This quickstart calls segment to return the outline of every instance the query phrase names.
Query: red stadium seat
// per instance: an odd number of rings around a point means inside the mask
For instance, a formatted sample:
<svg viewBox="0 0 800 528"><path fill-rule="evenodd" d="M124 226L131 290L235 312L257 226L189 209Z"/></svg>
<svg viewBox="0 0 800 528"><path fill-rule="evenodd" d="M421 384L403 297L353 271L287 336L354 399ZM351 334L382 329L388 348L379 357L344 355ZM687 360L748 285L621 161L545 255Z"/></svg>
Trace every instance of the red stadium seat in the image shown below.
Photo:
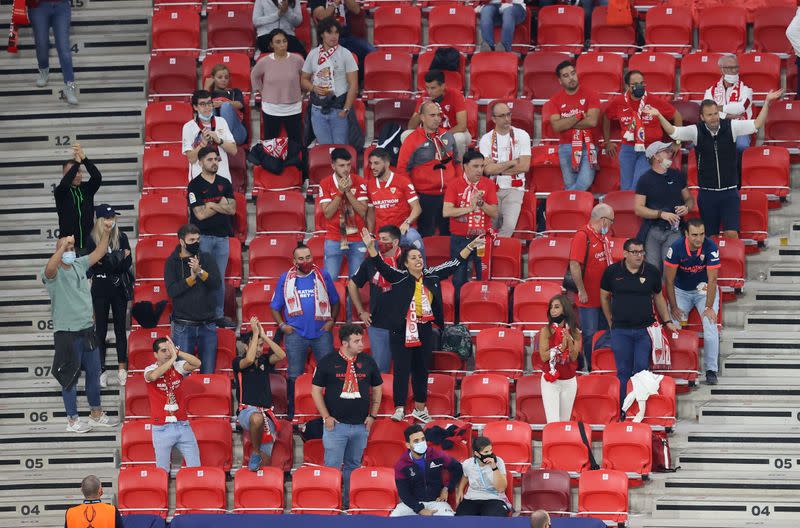
<svg viewBox="0 0 800 528"><path fill-rule="evenodd" d="M542 456L541 469L556 469L578 474L591 468L586 447L582 441L577 422L553 422L545 425L542 435ZM592 434L587 430L587 435Z"/></svg>
<svg viewBox="0 0 800 528"><path fill-rule="evenodd" d="M296 191L260 192L256 202L256 228L258 233L278 233L301 234L306 232L305 199L302 194Z"/></svg>
<svg viewBox="0 0 800 528"><path fill-rule="evenodd" d="M200 49L200 19L199 6L173 5L175 6L162 6L154 8L151 23L152 32L151 44L153 52L184 52L196 55Z"/></svg>
<svg viewBox="0 0 800 528"><path fill-rule="evenodd" d="M796 8L792 6L770 6L756 9L753 15L753 41L755 51L771 53L779 53L788 55L793 54L793 49L785 34L786 29L796 12Z"/></svg>
<svg viewBox="0 0 800 528"><path fill-rule="evenodd" d="M615 523L623 523L627 520L628 502L628 479L626 473L619 471L602 469L600 470L583 472L579 481L578 500L578 515L592 517Z"/></svg>
<svg viewBox="0 0 800 528"><path fill-rule="evenodd" d="M452 281L448 280L440 283L442 294L443 310L445 323L453 323L455 320L455 290Z"/></svg>
<svg viewBox="0 0 800 528"><path fill-rule="evenodd" d="M512 318L513 324L525 330L537 330L548 322L547 311L550 299L554 296L562 293L561 283L535 280L537 281L527 281L515 287L514 292L513 317Z"/></svg>
<svg viewBox="0 0 800 528"><path fill-rule="evenodd" d="M188 103L173 101L171 102L153 102L148 104L145 113L145 143L180 143L182 135L182 126L194 117L192 106ZM186 161L186 180L188 183L188 161Z"/></svg>
<svg viewBox="0 0 800 528"><path fill-rule="evenodd" d="M512 49L506 51L515 51L525 55L532 48L531 43L532 9L524 5L526 9L526 15L524 20L515 26L512 42ZM494 28L494 42L501 42L501 37L502 27L496 25Z"/></svg>
<svg viewBox="0 0 800 528"><path fill-rule="evenodd" d="M270 374L270 387L272 391L273 401L273 411L278 415L286 415L288 407L287 392L287 379L281 374L274 372Z"/></svg>
<svg viewBox="0 0 800 528"><path fill-rule="evenodd" d="M320 465L324 465L324 448L321 437L320 439L311 439L303 441L303 464Z"/></svg>
<svg viewBox="0 0 800 528"><path fill-rule="evenodd" d="M481 434L491 439L493 452L503 459L508 470L523 472L527 471L532 463L532 435L530 426L526 423L519 421L510 420L487 423Z"/></svg>
<svg viewBox="0 0 800 528"><path fill-rule="evenodd" d="M394 53L418 53L421 47L422 39L422 18L420 8L412 5L399 5L395 6L381 6L373 11L374 35L373 44L381 51L388 51Z"/></svg>
<svg viewBox="0 0 800 528"><path fill-rule="evenodd" d="M560 284L563 279L569 260L571 245L571 239L563 237L540 237L531 241L528 253L528 279L556 281Z"/></svg>
<svg viewBox="0 0 800 528"><path fill-rule="evenodd" d="M211 52L206 55L202 63L202 68L201 77L202 83L211 76L211 71L215 65L222 64L227 68L230 74L230 79L229 86L239 88L242 92L247 93L251 92L250 67L250 58L247 54L242 52L228 51L221 52ZM245 122L249 122L248 118Z"/></svg>
<svg viewBox="0 0 800 528"><path fill-rule="evenodd" d="M777 54L767 53L741 53L738 57L742 82L749 86L753 91L755 100L763 100L769 91L781 89L781 60Z"/></svg>
<svg viewBox="0 0 800 528"><path fill-rule="evenodd" d="M270 321L271 315L269 305L272 299L277 280L278 279L262 280L248 282L242 289L242 321L249 321L252 316L258 317L260 321ZM287 264L286 269L290 267Z"/></svg>
<svg viewBox="0 0 800 528"><path fill-rule="evenodd" d="M642 423L669 428L675 427L676 421L676 385L673 377L665 376L661 381L659 388L658 394L650 395L646 402L645 415ZM633 405L627 410L626 415L629 420L633 419L639 411L638 401L634 400ZM632 382L630 380L627 386L628 393L633 390Z"/></svg>
<svg viewBox="0 0 800 528"><path fill-rule="evenodd" d="M320 416L311 396L312 375L308 373L303 373L295 380L295 414L294 418L295 422L306 422Z"/></svg>
<svg viewBox="0 0 800 528"><path fill-rule="evenodd" d="M300 25L295 28L295 35L301 42L306 50L310 50L312 47L311 30L312 32L310 11L307 9L303 8L301 9L302 15L302 20Z"/></svg>
<svg viewBox="0 0 800 528"><path fill-rule="evenodd" d="M405 130L408 122L416 109L416 101L412 99L382 99L375 101L373 106L374 124L374 128L376 136L380 134L381 129L387 124L391 123L395 123L401 126L401 130ZM363 174L371 176L371 172L367 172L368 166Z"/></svg>
<svg viewBox="0 0 800 528"><path fill-rule="evenodd" d="M121 446L120 450L121 466L155 465L155 455L152 440L152 425L142 420L130 420L123 422L121 430Z"/></svg>
<svg viewBox="0 0 800 528"><path fill-rule="evenodd" d="M523 474L521 485L521 514L528 514L541 509L552 513L571 511L571 485L569 473L564 471L545 469L532 469Z"/></svg>
<svg viewBox="0 0 800 528"><path fill-rule="evenodd" d="M282 514L284 507L284 473L276 467L263 467L257 471L241 470L236 472L234 476L234 513L261 514Z"/></svg>
<svg viewBox="0 0 800 528"><path fill-rule="evenodd" d="M149 145L145 146L142 162L143 189L176 188L186 188L188 181L187 159L183 153L181 144L163 144L161 145Z"/></svg>
<svg viewBox="0 0 800 528"><path fill-rule="evenodd" d="M465 100L465 107L467 114L467 128L473 138L478 137L478 101L468 97Z"/></svg>
<svg viewBox="0 0 800 528"><path fill-rule="evenodd" d="M472 329L478 329L491 327L508 322L508 289L504 282L496 281L471 281L462 286L460 292L460 322L467 325Z"/></svg>
<svg viewBox="0 0 800 528"><path fill-rule="evenodd" d="M150 418L150 408L149 399L146 382L142 373L136 373L129 376L126 382L125 391L125 401L124 406L126 419L145 418Z"/></svg>
<svg viewBox="0 0 800 528"><path fill-rule="evenodd" d="M449 351L433 351L432 365L429 372L444 373L450 375L454 375L457 379L461 379L464 375L466 366L464 361L457 353Z"/></svg>
<svg viewBox="0 0 800 528"><path fill-rule="evenodd" d="M598 151L598 161L599 165L593 181L588 191L595 195L605 195L619 190L620 174L619 160L618 156L612 157L608 155L605 146ZM611 121L611 133L612 141L619 137L618 121ZM605 111L606 103L601 106L601 113Z"/></svg>
<svg viewBox="0 0 800 528"><path fill-rule="evenodd" d="M294 450L292 429L292 425L289 421L278 419L279 428L277 437L274 444L269 467L277 468L284 473L290 471L293 466L293 458ZM243 431L242 438L243 453L242 462L243 467L247 467L252 449L247 432Z"/></svg>
<svg viewBox="0 0 800 528"><path fill-rule="evenodd" d="M596 426L604 426L619 419L621 402L619 400L620 394L618 378L614 375L595 374L587 376L578 376L577 381L577 393L573 404L572 419L576 422L582 422Z"/></svg>
<svg viewBox="0 0 800 528"><path fill-rule="evenodd" d="M388 49L376 51L369 53L364 60L364 71L363 94L369 99L377 99L389 97L411 97L413 93L412 82L412 55L405 51Z"/></svg>
<svg viewBox="0 0 800 528"><path fill-rule="evenodd" d="M436 446L457 460L464 460L470 457L472 452L471 447L471 443L473 432L471 423L457 419L440 419L430 421L423 426L425 430L435 427L440 427L447 430L450 426L455 426L459 434L450 438L453 442L453 446L449 449L445 449L441 446Z"/></svg>
<svg viewBox="0 0 800 528"><path fill-rule="evenodd" d="M768 235L768 198L763 192L757 191L749 191L740 193L740 236L748 247L747 251L757 251L756 245L761 245L766 239ZM717 233L707 233L707 235L713 235Z"/></svg>
<svg viewBox="0 0 800 528"><path fill-rule="evenodd" d="M648 9L646 16L645 41L647 50L655 52L673 52L682 54L688 52L692 45L693 39L693 23L691 11L683 8L658 5Z"/></svg>
<svg viewBox="0 0 800 528"><path fill-rule="evenodd" d="M598 348L593 350L591 360L592 373L615 373L617 369L616 368L615 358L612 349L608 348Z"/></svg>
<svg viewBox="0 0 800 528"><path fill-rule="evenodd" d="M770 105L769 112L765 129L765 144L779 144L788 148L792 148L796 149L800 144L800 104L793 100L785 101L778 100ZM787 86L792 86L790 85L787 80Z"/></svg>
<svg viewBox="0 0 800 528"><path fill-rule="evenodd" d="M541 374L535 373L530 375L524 376L517 380L516 389L516 419L531 424L546 424L546 419L541 397Z"/></svg>
<svg viewBox="0 0 800 528"><path fill-rule="evenodd" d="M305 513L334 515L340 512L342 504L342 480L340 471L335 468L320 466L302 466L295 471L292 476L292 513Z"/></svg>
<svg viewBox="0 0 800 528"><path fill-rule="evenodd" d="M498 99L514 98L517 94L518 55L513 52L485 52L473 56L470 67L470 97L483 101Z"/></svg>
<svg viewBox="0 0 800 528"><path fill-rule="evenodd" d="M476 30L476 15L472 7L461 5L440 5L432 8L428 15L428 46L432 48L444 46L453 47L464 53L471 53L475 50Z"/></svg>
<svg viewBox="0 0 800 528"><path fill-rule="evenodd" d="M587 224L594 202L594 198L592 194L586 191L572 191L562 190L550 193L546 205L545 215L547 232L560 236L571 236L581 227Z"/></svg>
<svg viewBox="0 0 800 528"><path fill-rule="evenodd" d="M537 201L534 193L530 191L526 191L523 196L520 213L513 235L516 238L523 240L532 240L536 234L537 226ZM530 182L530 171L527 178Z"/></svg>
<svg viewBox="0 0 800 528"><path fill-rule="evenodd" d="M699 49L706 52L729 52L736 53L744 51L747 44L747 13L744 7L727 5L721 8L712 7L702 10L699 16Z"/></svg>
<svg viewBox="0 0 800 528"><path fill-rule="evenodd" d="M229 50L238 49L251 51L255 46L255 33L252 20L253 12L253 6L249 4L209 4L207 8L207 34L208 40L207 49L214 50Z"/></svg>
<svg viewBox="0 0 800 528"><path fill-rule="evenodd" d="M134 302L144 301L148 301L155 304L161 301L166 301L166 306L161 315L158 321L158 326L168 326L172 309L172 305L171 300L167 294L166 288L163 281L150 281L145 283L134 286ZM137 322L134 326L139 326Z"/></svg>
<svg viewBox="0 0 800 528"><path fill-rule="evenodd" d="M168 485L169 475L161 468L154 467L150 468L124 468L119 471L117 490L117 506L122 514L150 514L166 518L168 511Z"/></svg>
<svg viewBox="0 0 800 528"><path fill-rule="evenodd" d="M203 513L225 513L226 507L226 493L225 472L219 467L199 466L201 467L187 467L179 470L176 479L176 514Z"/></svg>
<svg viewBox="0 0 800 528"><path fill-rule="evenodd" d="M300 239L294 234L277 234L275 235L258 235L251 241L248 252L249 256L249 279L278 278L292 266L291 256Z"/></svg>
<svg viewBox="0 0 800 528"><path fill-rule="evenodd" d="M512 115L512 126L528 131L532 131L534 126L534 107L529 99L518 99L506 98L493 101L488 105L486 112L486 129L488 133L495 128L494 123L491 118L494 106L499 103L505 103L511 111Z"/></svg>
<svg viewBox="0 0 800 528"><path fill-rule="evenodd" d="M357 175L357 155L354 148L350 145L343 145L331 144L329 145L316 145L308 150L308 158L309 184L313 186L319 185L321 181L332 174L330 154L334 148L345 148L352 155L352 173Z"/></svg>
<svg viewBox="0 0 800 528"><path fill-rule="evenodd" d="M499 373L512 378L517 378L522 375L525 368L525 339L521 330L503 327L482 329L478 334L476 341L475 364L475 371Z"/></svg>
<svg viewBox="0 0 800 528"><path fill-rule="evenodd" d="M460 53L459 71L454 71L444 70L445 78L445 83L448 87L458 91L463 91L466 77L465 72L465 66L466 62L464 54ZM416 91L424 93L425 87L424 76L430 70L430 66L435 54L434 49L420 54L417 63L417 84Z"/></svg>
<svg viewBox="0 0 800 528"><path fill-rule="evenodd" d="M231 416L231 382L230 377L224 374L194 374L185 378L182 384L184 399L183 405L189 416L222 418Z"/></svg>
<svg viewBox="0 0 800 528"><path fill-rule="evenodd" d="M373 424L370 430L366 447L363 454L363 466L392 467L407 449L403 432L408 427L408 423L401 421L397 422L388 418L378 418Z"/></svg>
<svg viewBox="0 0 800 528"><path fill-rule="evenodd" d="M766 146L750 147L745 150L742 157L742 176L741 189L747 191L754 190L766 193L770 200L778 200L785 199L790 191L790 158L788 149L782 147ZM775 207L779 206L779 202L775 202Z"/></svg>
<svg viewBox="0 0 800 528"><path fill-rule="evenodd" d="M693 124L697 124L699 121L700 106L697 102L676 100L671 102L671 103L678 113L680 113L683 121L683 125L686 126ZM680 161L681 161L679 156L674 156Z"/></svg>
<svg viewBox="0 0 800 528"><path fill-rule="evenodd" d="M394 479L393 465L389 467L363 467L355 469L350 476L350 499L348 513L353 514L365 514L387 517L400 501Z"/></svg>
<svg viewBox="0 0 800 528"><path fill-rule="evenodd" d="M298 190L302 187L302 170L295 166L284 167L284 170L279 174L274 174L264 169L260 166L253 166L253 194L256 195L262 191L277 191Z"/></svg>
<svg viewBox="0 0 800 528"><path fill-rule="evenodd" d="M188 209L185 197L175 193L169 193L163 190L156 190L151 193L142 195L139 201L139 236L156 235L174 235L183 224L187 223Z"/></svg>
<svg viewBox="0 0 800 528"><path fill-rule="evenodd" d="M718 284L724 295L732 290L738 292L742 291L747 275L744 243L741 239L721 238L717 238L716 240L720 253L721 267L719 271Z"/></svg>
<svg viewBox="0 0 800 528"><path fill-rule="evenodd" d="M423 239L424 246L426 251L426 265L429 267L437 266L451 259L449 247L450 236L430 236Z"/></svg>
<svg viewBox="0 0 800 528"><path fill-rule="evenodd" d="M681 62L680 93L682 98L688 98L692 100L702 100L706 89L707 89L718 81L720 76L718 62L722 54L716 53L693 53L684 56Z"/></svg>
<svg viewBox="0 0 800 528"><path fill-rule="evenodd" d="M515 238L502 238L498 237L492 241L490 274L492 280L503 280L513 284L521 279L521 272L522 264L521 260L522 245L520 240Z"/></svg>
<svg viewBox="0 0 800 528"><path fill-rule="evenodd" d="M635 200L635 191L614 191L605 195L603 202L611 206L614 210L615 220L611 228L611 233L613 237L630 238L635 238L640 228L642 219L635 214L634 204Z"/></svg>
<svg viewBox="0 0 800 528"><path fill-rule="evenodd" d="M220 419L201 418L191 420L190 423L199 447L201 466L219 468L226 472L230 471L232 458L232 437L229 419Z"/></svg>
<svg viewBox="0 0 800 528"><path fill-rule="evenodd" d="M540 8L538 15L538 47L551 51L564 51L572 53L581 53L584 43L584 12L582 8L577 6L553 5Z"/></svg>
<svg viewBox="0 0 800 528"><path fill-rule="evenodd" d="M426 403L430 416L454 417L455 413L455 377L451 374L437 373L431 372L428 376L428 397Z"/></svg>
<svg viewBox="0 0 800 528"><path fill-rule="evenodd" d="M621 55L609 52L596 53L592 52L579 55L576 64L576 69L582 83L586 86L591 86L593 91L597 93L603 98L610 98L612 94L617 94L622 90L623 80L624 59Z"/></svg>
<svg viewBox="0 0 800 528"><path fill-rule="evenodd" d="M164 266L167 259L175 250L178 243L177 237L173 236L153 236L140 239L137 244L135 255L135 261L136 277L137 281L148 280L154 280L163 281L164 277Z"/></svg>
<svg viewBox="0 0 800 528"><path fill-rule="evenodd" d="M178 54L168 54L164 53L151 56L148 67L148 97L161 100L168 99L187 99L197 87L196 60L194 56Z"/></svg>
<svg viewBox="0 0 800 528"><path fill-rule="evenodd" d="M652 463L652 431L650 425L642 423L626 423L616 422L606 426L603 435L603 468L617 470L629 473L636 473L640 475L650 475Z"/></svg>
<svg viewBox="0 0 800 528"><path fill-rule="evenodd" d="M700 341L698 332L691 330L682 329L677 332L666 333L670 345L671 353L671 364L669 370L656 370L657 373L668 375L674 379L686 380L692 383L696 381L699 373L699 359ZM740 240L734 239L740 243L743 251L743 245Z"/></svg>
<svg viewBox="0 0 800 528"><path fill-rule="evenodd" d="M377 415L380 416L388 416L392 414L395 409L393 401L394 392L393 387L393 374L382 373L381 376L383 382L381 386L381 400ZM339 349L341 346L341 342L338 338L338 336L334 336L334 349ZM364 333L364 337L366 338L368 334ZM374 464L378 466L382 464Z"/></svg>
<svg viewBox="0 0 800 528"><path fill-rule="evenodd" d="M561 89L555 70L556 66L565 60L571 60L571 54L555 51L538 51L527 54L523 62L523 96L532 99L534 104L541 105Z"/></svg>
<svg viewBox="0 0 800 528"><path fill-rule="evenodd" d="M609 9L605 6L598 6L593 9L591 20L591 51L600 51L612 53L620 53L629 54L633 53L636 48L636 32L633 25L622 26L609 24L607 18Z"/></svg>
<svg viewBox="0 0 800 528"><path fill-rule="evenodd" d="M170 335L170 329L161 327L149 329L141 328L136 328L132 329L128 336L128 371L141 370L155 362L152 346L152 344L156 339Z"/></svg>
<svg viewBox="0 0 800 528"><path fill-rule="evenodd" d="M638 53L631 56L628 62L628 70L638 70L642 72L646 80L648 92L652 94L665 94L671 96L675 93L676 65L676 58L668 53Z"/></svg>
<svg viewBox="0 0 800 528"><path fill-rule="evenodd" d="M462 419L468 420L473 423L485 423L498 420L507 420L509 415L509 381L506 376L498 374L473 374L463 378L461 388L460 410Z"/></svg>
<svg viewBox="0 0 800 528"><path fill-rule="evenodd" d="M532 148L531 172L533 175L531 185L538 197L543 198L548 197L550 193L564 190L563 178L558 158L557 145L551 144L549 145L539 145ZM551 128L545 124L542 130Z"/></svg>

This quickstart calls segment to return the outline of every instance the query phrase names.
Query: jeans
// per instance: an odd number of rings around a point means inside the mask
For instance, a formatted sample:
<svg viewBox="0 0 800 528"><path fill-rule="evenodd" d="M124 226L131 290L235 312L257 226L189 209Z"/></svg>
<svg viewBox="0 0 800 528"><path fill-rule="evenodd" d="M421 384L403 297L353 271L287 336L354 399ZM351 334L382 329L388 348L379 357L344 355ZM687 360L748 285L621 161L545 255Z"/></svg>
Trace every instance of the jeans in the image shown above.
<svg viewBox="0 0 800 528"><path fill-rule="evenodd" d="M663 266L663 261L666 257L666 254L669 249L681 236L680 231L669 229L657 224L649 229L645 242L645 251L646 261L654 266L661 271Z"/></svg>
<svg viewBox="0 0 800 528"><path fill-rule="evenodd" d="M372 357L376 362L381 373L387 373L390 371L392 358L390 344L390 330L371 326L369 328L369 339Z"/></svg>
<svg viewBox="0 0 800 528"><path fill-rule="evenodd" d="M346 251L349 273L349 277L355 274L365 259L366 255L366 245L362 242L348 242L349 247L345 250L341 249L340 242L326 239L324 242L325 269L334 281L339 277L341 268L342 260Z"/></svg>
<svg viewBox="0 0 800 528"><path fill-rule="evenodd" d="M431 195L418 193L419 202L421 207L421 213L417 221L419 234L423 237L432 236L436 234L436 229L438 228L440 236L448 236L450 233L448 218L444 218L442 214L444 199L444 195Z"/></svg>
<svg viewBox="0 0 800 528"><path fill-rule="evenodd" d="M156 461L156 466L163 469L169 474L170 470L172 448L176 447L184 457L186 467L200 467L200 457L199 448L193 431L188 421L180 421L178 422L152 426L152 438Z"/></svg>
<svg viewBox="0 0 800 528"><path fill-rule="evenodd" d="M367 443L368 433L365 424L346 424L336 421L332 430L323 427L324 465L342 470L343 490L343 505L346 509L349 504L349 488L350 476L353 470L361 466L362 456Z"/></svg>
<svg viewBox="0 0 800 528"><path fill-rule="evenodd" d="M215 323L209 323L197 325L185 325L172 321L171 326L171 337L177 347L183 351L194 355L196 348L197 350L196 355L201 359L201 367L200 372L206 374L214 373L216 364L217 348L217 327Z"/></svg>
<svg viewBox="0 0 800 528"><path fill-rule="evenodd" d="M546 417L547 423L562 421L570 421L575 398L577 391L577 377L564 380L559 379L552 382L547 381L543 376L540 379L540 383L542 402Z"/></svg>
<svg viewBox="0 0 800 528"><path fill-rule="evenodd" d="M478 281L482 280L482 265L480 257L477 256L477 251L473 251L464 263L460 264L452 276L452 281L457 297L459 293L461 286L471 280L470 265L472 263L475 269L475 276ZM468 237L451 235L450 240L450 254L451 258L456 258L459 254L471 241L473 237Z"/></svg>
<svg viewBox="0 0 800 528"><path fill-rule="evenodd" d="M424 243L421 235L415 228L409 227L405 234L402 235L400 241L400 245L406 247L412 247L418 249L422 254L423 262L425 258L425 252Z"/></svg>
<svg viewBox="0 0 800 528"><path fill-rule="evenodd" d="M620 168L620 190L635 190L640 177L650 169L650 164L647 159L644 151L636 151L632 145L621 145L619 150L618 157Z"/></svg>
<svg viewBox="0 0 800 528"><path fill-rule="evenodd" d="M312 105L310 118L313 131L317 139L318 144L348 144L349 133L348 116L340 117L338 109L331 109L329 113L324 114L319 107Z"/></svg>
<svg viewBox="0 0 800 528"><path fill-rule="evenodd" d="M332 334L329 332L324 332L318 337L313 339L309 339L299 335L296 329L290 334L284 334L284 346L287 357L288 363L287 398L288 402L288 414L291 419L294 415L294 386L296 378L304 372L308 348L311 348L315 358L318 363L320 359L334 350Z"/></svg>
<svg viewBox="0 0 800 528"><path fill-rule="evenodd" d="M591 372L592 343L593 337L599 330L607 329L607 321L600 307L579 307L578 312L582 335L583 356L584 368Z"/></svg>
<svg viewBox="0 0 800 528"><path fill-rule="evenodd" d="M502 4L486 4L481 8L480 15L480 30L483 41L485 42L494 50L495 45L494 34L494 26L501 26L501 42L506 51L512 51L512 44L515 30L515 26L523 22L526 16L526 10L521 4L513 4L508 8L501 12L500 8Z"/></svg>
<svg viewBox="0 0 800 528"><path fill-rule="evenodd" d="M215 317L218 319L224 316L225 283L224 279L228 262L230 249L228 237L220 237L208 235L202 235L200 239L200 252L207 253L214 257L221 279L221 283L219 287L215 292Z"/></svg>
<svg viewBox="0 0 800 528"><path fill-rule="evenodd" d="M234 140L237 145L241 145L246 143L248 134L246 128L243 123L236 108L230 103L223 103L219 109L219 115L224 118L229 127ZM245 108L245 110L249 110L249 108Z"/></svg>
<svg viewBox="0 0 800 528"><path fill-rule="evenodd" d="M43 1L36 7L28 10L33 32L38 66L39 70L49 68L49 33L52 26L55 44L63 77L65 83L74 82L74 75L70 45L71 5L69 0L61 0L57 1Z"/></svg>
<svg viewBox="0 0 800 528"><path fill-rule="evenodd" d="M347 33L339 36L339 44L341 45L358 57L359 75L363 79L364 63L365 57L376 49L366 39Z"/></svg>
<svg viewBox="0 0 800 528"><path fill-rule="evenodd" d="M565 190L588 190L592 184L595 176L595 169L590 165L585 146L578 172L572 171L572 146L569 144L560 144L558 150L559 161Z"/></svg>
<svg viewBox="0 0 800 528"><path fill-rule="evenodd" d="M617 369L617 374L620 384L620 406L624 401L627 391L627 385L631 376L643 370L649 369L651 352L651 341L646 328L613 328L611 332L611 341Z"/></svg>
<svg viewBox="0 0 800 528"><path fill-rule="evenodd" d="M100 374L100 356L98 347L89 348L89 341L84 337L80 337L73 340L73 346L75 351L75 355L85 373L85 389L88 402L92 411L101 409ZM74 420L78 419L77 398L77 378L74 384L66 388L62 388L62 396L67 416L70 420Z"/></svg>
<svg viewBox="0 0 800 528"><path fill-rule="evenodd" d="M706 292L702 292L697 290L689 291L682 290L676 287L674 288L677 307L688 316L692 308L695 308L701 316L703 326L704 354L704 365L706 371L718 372L719 342L718 327L702 315L706 306ZM718 314L719 308L719 291L717 291L713 307L714 312ZM674 321L676 325L680 325L680 321Z"/></svg>
<svg viewBox="0 0 800 528"><path fill-rule="evenodd" d="M524 189L520 188L509 188L497 190L498 202L498 216L493 220L494 227L498 232L498 236L507 238L512 237L519 217L524 196Z"/></svg>

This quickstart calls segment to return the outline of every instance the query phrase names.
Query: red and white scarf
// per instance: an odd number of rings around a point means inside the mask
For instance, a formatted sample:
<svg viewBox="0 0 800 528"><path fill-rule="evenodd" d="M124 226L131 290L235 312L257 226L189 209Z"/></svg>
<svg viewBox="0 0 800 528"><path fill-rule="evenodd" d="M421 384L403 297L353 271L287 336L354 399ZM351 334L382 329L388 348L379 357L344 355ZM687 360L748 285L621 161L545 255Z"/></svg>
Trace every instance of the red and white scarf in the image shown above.
<svg viewBox="0 0 800 528"><path fill-rule="evenodd" d="M411 300L407 314L406 320L405 347L418 347L422 345L419 336L418 324L429 322L434 320L433 314L430 301L430 292L424 285L422 275L417 281L416 279L414 294Z"/></svg>
<svg viewBox="0 0 800 528"><path fill-rule="evenodd" d="M600 233L593 228L589 224L586 227L586 232L588 236L592 236L602 243L603 247L603 256L607 266L610 266L613 262L612 256L612 252L609 240L607 236Z"/></svg>
<svg viewBox="0 0 800 528"><path fill-rule="evenodd" d="M496 128L492 130L491 141L491 159L496 163L500 162L498 151L497 131ZM501 160L504 161L510 161L513 157L513 152L515 144L515 137L513 127L509 128L510 143L510 147L508 160Z"/></svg>
<svg viewBox="0 0 800 528"><path fill-rule="evenodd" d="M315 264L312 271L314 278L314 282L315 320L321 320L326 321L331 319L331 308L328 295L322 274ZM300 296L296 287L297 269L294 267L287 272L284 288L284 296L286 307L288 317L295 317L303 315L303 311Z"/></svg>
<svg viewBox="0 0 800 528"><path fill-rule="evenodd" d="M426 131L425 136L427 140L433 143L435 151L435 160L442 160L446 158L446 149L444 144L441 138L437 132L430 136Z"/></svg>
<svg viewBox="0 0 800 528"><path fill-rule="evenodd" d="M348 235L358 234L358 227L356 224L356 213L346 196L343 193L339 210L340 249L344 250L349 248ZM335 172L332 176L335 184L338 190L338 181ZM353 192L352 186L349 192Z"/></svg>
<svg viewBox="0 0 800 528"><path fill-rule="evenodd" d="M624 93L624 99L626 103L625 110L631 115L631 121L625 134L625 139L629 140L634 142L634 147L635 151L645 152L645 129L643 121L643 112L648 105L646 101L647 97L647 93L644 94L640 100L636 109L633 108L636 102L632 100L629 90Z"/></svg>
<svg viewBox="0 0 800 528"><path fill-rule="evenodd" d="M393 285L377 271L373 277L372 282L384 292L384 293L390 291ZM391 267L397 268L397 259L401 252L400 248L398 247L395 254L393 256L385 257L382 254L381 257L386 264Z"/></svg>
<svg viewBox="0 0 800 528"><path fill-rule="evenodd" d="M468 236L476 236L485 233L486 229L485 222L485 215L481 208L476 206L474 210L466 214L467 228ZM463 207L468 207L471 203L473 196L479 192L478 186L478 182L474 183L470 182L465 173L463 177L466 183L466 187L461 197L461 203Z"/></svg>
<svg viewBox="0 0 800 528"><path fill-rule="evenodd" d="M571 154L572 168L573 171L578 171L582 160L584 147L585 146L590 165L594 168L598 168L598 160L597 149L593 142L591 133L589 129L573 129L571 144L572 150ZM578 111L575 115L580 121L586 116L582 111Z"/></svg>
<svg viewBox="0 0 800 528"><path fill-rule="evenodd" d="M510 126L509 133L509 137L510 141L508 159L506 160L500 160L496 128L492 130L491 141L491 158L495 163L499 163L503 161L510 161L514 159L515 137L514 128ZM525 179L524 175L515 174L511 175L498 175L493 177L497 185L498 189L506 187L501 187L500 179L502 179L504 186L508 178L510 178L510 187L524 187L525 183Z"/></svg>
<svg viewBox="0 0 800 528"><path fill-rule="evenodd" d="M664 327L656 320L647 330L651 340L651 362L654 369L669 369L671 366L671 351L668 339L666 338Z"/></svg>
<svg viewBox="0 0 800 528"><path fill-rule="evenodd" d="M216 129L216 123L215 118L212 114L210 121L203 122L198 115L195 120L199 130L194 140L193 145L195 148L203 142L203 136L202 131L206 128L210 128L210 130L215 131ZM208 146L214 149L218 152L218 147L216 143L212 141Z"/></svg>
<svg viewBox="0 0 800 528"><path fill-rule="evenodd" d="M727 90L724 84L724 75L716 83L711 90L713 99L718 105L723 106L729 103L741 103L740 99L742 91L742 84L741 79L730 87L730 96L727 95ZM749 99L743 102L744 108L747 109L750 103ZM742 114L738 119L746 119L746 114Z"/></svg>
<svg viewBox="0 0 800 528"><path fill-rule="evenodd" d="M564 345L563 341L565 332L569 332L569 327L566 325L563 327L556 323L550 323L550 342L551 346L550 350L549 371L544 372L543 376L545 380L551 383L561 378L556 365L569 363L569 351Z"/></svg>
<svg viewBox="0 0 800 528"><path fill-rule="evenodd" d="M318 62L318 66L321 66L330 59L338 49L338 45L332 47L325 51L323 44L319 46Z"/></svg>
<svg viewBox="0 0 800 528"><path fill-rule="evenodd" d="M360 399L361 397L358 386L355 367L355 358L350 358L340 350L339 354L346 362L345 377L340 398L343 399Z"/></svg>

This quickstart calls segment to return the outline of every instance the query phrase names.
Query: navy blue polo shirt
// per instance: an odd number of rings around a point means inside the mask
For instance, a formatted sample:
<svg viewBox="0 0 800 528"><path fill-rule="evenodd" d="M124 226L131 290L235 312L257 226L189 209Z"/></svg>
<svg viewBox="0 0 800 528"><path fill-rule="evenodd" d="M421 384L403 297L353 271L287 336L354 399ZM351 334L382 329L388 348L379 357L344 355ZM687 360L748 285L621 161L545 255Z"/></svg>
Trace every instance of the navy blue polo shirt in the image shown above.
<svg viewBox="0 0 800 528"><path fill-rule="evenodd" d="M674 213L675 208L684 204L682 192L687 186L686 177L679 171L672 169L668 169L665 174L659 174L651 169L642 175L637 184L635 194L646 196L645 205L649 209L660 211ZM670 227L669 223L664 220L654 220L652 221L666 229Z"/></svg>
<svg viewBox="0 0 800 528"><path fill-rule="evenodd" d="M719 248L710 238L705 238L702 247L696 252L692 252L687 238L683 237L677 241L668 249L664 263L668 267L677 268L675 283L675 287L685 291L694 291L700 283L708 281L707 269L720 269Z"/></svg>

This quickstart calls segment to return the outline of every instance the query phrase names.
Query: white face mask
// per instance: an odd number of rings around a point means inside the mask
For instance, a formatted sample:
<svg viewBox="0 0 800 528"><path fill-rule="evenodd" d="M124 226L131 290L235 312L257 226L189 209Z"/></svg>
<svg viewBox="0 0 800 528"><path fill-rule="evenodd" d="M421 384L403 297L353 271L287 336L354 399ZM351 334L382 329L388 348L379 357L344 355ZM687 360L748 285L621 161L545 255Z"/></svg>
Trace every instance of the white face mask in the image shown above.
<svg viewBox="0 0 800 528"><path fill-rule="evenodd" d="M673 161L672 160L667 158L668 159L663 159L660 161L662 168L667 169L669 169L672 165Z"/></svg>
<svg viewBox="0 0 800 528"><path fill-rule="evenodd" d="M739 80L739 75L737 74L725 74L723 77L725 82L732 84L737 83Z"/></svg>
<svg viewBox="0 0 800 528"><path fill-rule="evenodd" d="M424 454L427 450L427 442L424 440L417 442L412 445L412 450L416 453L420 455Z"/></svg>

